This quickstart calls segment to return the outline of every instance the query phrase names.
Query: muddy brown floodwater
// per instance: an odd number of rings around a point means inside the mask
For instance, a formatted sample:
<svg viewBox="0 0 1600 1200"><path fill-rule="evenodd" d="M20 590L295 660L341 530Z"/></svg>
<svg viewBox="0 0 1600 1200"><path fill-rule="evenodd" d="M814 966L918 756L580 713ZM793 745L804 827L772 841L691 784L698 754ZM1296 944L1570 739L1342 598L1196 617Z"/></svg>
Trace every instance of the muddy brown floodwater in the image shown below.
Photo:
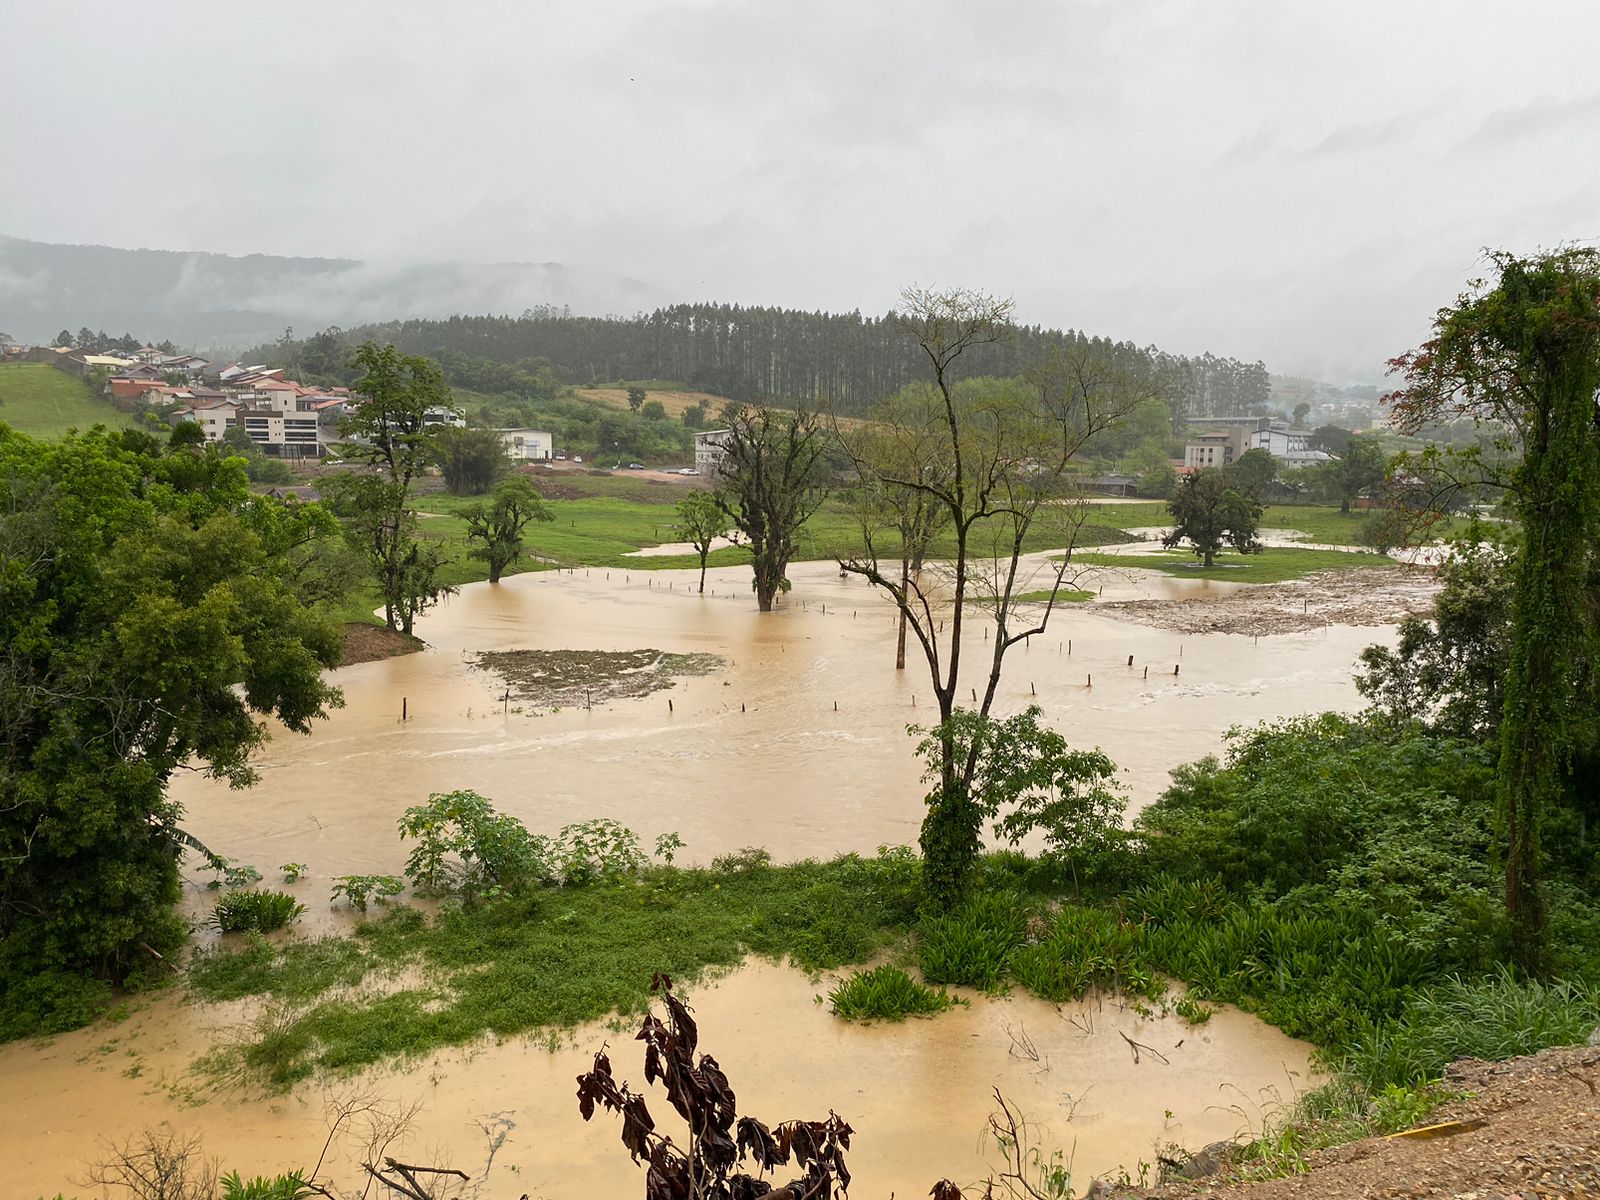
<svg viewBox="0 0 1600 1200"><path fill-rule="evenodd" d="M839 1111L855 1128L852 1196L921 1196L941 1176L965 1183L980 1177L990 1161L982 1135L996 1086L1037 1126L1042 1145L1072 1157L1078 1179L1154 1161L1159 1144L1200 1145L1259 1128L1263 1115L1313 1083L1305 1047L1242 1013L1223 1008L1202 1026L1188 1027L1171 1015L1146 1018L1111 1001L1054 1006L1021 994L973 1002L932 1019L864 1026L838 1021L815 999L828 985L774 964L750 962L719 983L687 993L701 1027L702 1045L727 1071L743 1111L771 1122ZM408 1137L390 1151L403 1161L444 1163L479 1175L487 1146L477 1123L498 1117L514 1125L492 1168L483 1196L565 1199L643 1195L643 1178L618 1141L618 1127L604 1111L587 1125L577 1115L575 1078L607 1039L618 1077L642 1080L632 1022L619 1033L598 1024L582 1027L553 1052L543 1043L521 1040L435 1054L400 1069L367 1072L356 1080L303 1086L287 1097L221 1096L196 1104L187 1072L192 1057L241 1010L189 1008L168 995L126 1021L61 1036L47 1046L0 1046L0 1073L6 1088L8 1184L29 1200L71 1186L109 1138L160 1126L203 1137L206 1151L245 1176L314 1163L324 1140L328 1100L365 1092L420 1106ZM348 1145L330 1158L329 1171L348 1185L358 1174ZM1137 1066L1121 1033L1162 1053L1166 1063L1144 1051ZM673 1114L657 1090L651 1108L668 1133Z"/></svg>
<svg viewBox="0 0 1600 1200"><path fill-rule="evenodd" d="M261 757L261 784L242 794L189 774L173 783L189 829L223 855L257 865L272 882L279 862L311 864L292 891L310 907L301 932L347 928L348 917L326 903L329 876L401 870L397 817L432 792L472 787L540 833L589 817L615 817L645 837L677 830L689 862L761 844L783 860L914 843L923 805L906 725L932 718L928 675L913 651L909 670L892 670L894 617L865 585L819 563L794 567L795 589L781 613L756 613L745 568L712 571L704 597L692 591L696 572L584 571L517 576L496 586L472 585L418 623L429 652L355 665L337 673L347 703L306 738L278 732ZM1231 1009L1195 1029L1109 1004L1055 1007L1022 995L986 1000L924 1022L865 1028L838 1022L814 998L828 986L784 967L751 962L717 986L695 991L707 1049L719 1058L750 1112L774 1120L839 1111L858 1129L855 1196L922 1195L943 1174L965 1183L982 1173L981 1133L997 1083L1089 1174L1152 1159L1158 1140L1198 1145L1260 1124L1260 1106L1306 1085L1307 1047ZM272 1098L194 1095L190 1064L249 1014L248 1005L191 1006L174 994L137 1002L132 1017L40 1043L0 1045L8 1189L29 1199L72 1187L103 1137L121 1138L162 1122L205 1137L208 1151L243 1172L279 1170L317 1157L328 1089L422 1101L410 1151L477 1172L485 1144L474 1120L498 1112L515 1123L484 1196L615 1196L643 1186L609 1124L578 1121L572 1081L606 1031L591 1026L554 1054L535 1040L486 1044ZM1333 626L1277 636L1186 634L1117 619L1088 605L1059 612L1048 634L1009 656L998 708L1002 716L1035 701L1076 746L1099 745L1117 762L1136 808L1158 795L1172 767L1219 750L1228 727L1303 712L1359 707L1350 672L1359 650L1392 630ZM646 697L542 712L505 701L505 683L471 664L479 652L517 649L639 651L721 655L729 666ZM1105 601L1224 596L1243 585L1118 572L1105 577ZM637 1077L630 1032L612 1036L619 1071ZM978 624L966 649L975 687L988 659ZM1119 1031L1164 1052L1135 1066ZM1018 1056L1008 1029L1026 1032L1042 1057ZM187 907L199 914L209 896L193 885Z"/></svg>

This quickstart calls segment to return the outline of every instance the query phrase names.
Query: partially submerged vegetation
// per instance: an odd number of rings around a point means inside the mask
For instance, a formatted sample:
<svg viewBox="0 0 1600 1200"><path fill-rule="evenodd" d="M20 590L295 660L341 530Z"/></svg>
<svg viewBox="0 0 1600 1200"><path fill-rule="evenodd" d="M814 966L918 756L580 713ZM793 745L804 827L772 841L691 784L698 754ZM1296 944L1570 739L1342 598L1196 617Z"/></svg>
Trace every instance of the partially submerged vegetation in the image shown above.
<svg viewBox="0 0 1600 1200"><path fill-rule="evenodd" d="M706 675L726 667L726 659L709 653L673 653L654 650L616 651L580 650L515 650L477 653L473 663L480 668L493 671L506 681L511 698L540 707L564 707L618 699L643 697L674 686L679 678Z"/></svg>
<svg viewBox="0 0 1600 1200"><path fill-rule="evenodd" d="M1271 548L1247 556L1224 553L1216 554L1213 566L1206 568L1190 553L1181 550L1157 551L1136 554L1074 553L1073 562L1079 565L1109 568L1156 570L1178 578L1203 578L1242 583L1273 583L1299 579L1316 571L1376 568L1401 565L1374 553L1293 548Z"/></svg>

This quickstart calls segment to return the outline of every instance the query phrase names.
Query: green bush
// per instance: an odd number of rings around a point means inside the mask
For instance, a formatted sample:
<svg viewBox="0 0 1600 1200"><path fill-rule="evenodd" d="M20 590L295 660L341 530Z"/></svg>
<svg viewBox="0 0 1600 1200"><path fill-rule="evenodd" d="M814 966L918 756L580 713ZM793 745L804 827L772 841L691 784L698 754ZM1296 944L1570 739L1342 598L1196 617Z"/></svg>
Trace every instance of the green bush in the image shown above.
<svg viewBox="0 0 1600 1200"><path fill-rule="evenodd" d="M924 976L931 982L967 985L994 991L1003 985L1012 956L1027 936L1028 912L1023 899L1011 891L971 895L951 912L931 917L920 925L918 940L918 962Z"/></svg>
<svg viewBox="0 0 1600 1200"><path fill-rule="evenodd" d="M901 968L885 965L869 970L855 972L833 988L829 995L830 1007L835 1014L847 1020L876 1020L903 1021L909 1016L926 1016L943 1012L958 1002L942 988L934 989L915 980Z"/></svg>
<svg viewBox="0 0 1600 1200"><path fill-rule="evenodd" d="M404 882L397 876L380 874L336 876L330 894L330 901L335 901L342 896L354 907L363 913L367 911L368 905L374 899L381 905L404 890Z"/></svg>
<svg viewBox="0 0 1600 1200"><path fill-rule="evenodd" d="M111 1002L111 988L105 982L60 971L45 971L26 976L0 971L0 978L7 981L0 993L0 1042L28 1036L47 1035L81 1027L93 1021Z"/></svg>
<svg viewBox="0 0 1600 1200"><path fill-rule="evenodd" d="M408 857L404 871L421 894L455 894L468 901L515 891L552 877L552 849L549 838L535 837L516 818L497 813L487 799L469 790L430 795L427 804L409 807L398 824L402 839L416 839L417 845Z"/></svg>
<svg viewBox="0 0 1600 1200"><path fill-rule="evenodd" d="M270 890L231 891L220 897L214 907L211 924L223 933L248 932L266 933L277 930L298 919L305 911L304 906L288 894Z"/></svg>
<svg viewBox="0 0 1600 1200"><path fill-rule="evenodd" d="M236 1170L220 1177L221 1200L303 1200L313 1194L305 1179L297 1171L272 1177L255 1177L244 1181Z"/></svg>

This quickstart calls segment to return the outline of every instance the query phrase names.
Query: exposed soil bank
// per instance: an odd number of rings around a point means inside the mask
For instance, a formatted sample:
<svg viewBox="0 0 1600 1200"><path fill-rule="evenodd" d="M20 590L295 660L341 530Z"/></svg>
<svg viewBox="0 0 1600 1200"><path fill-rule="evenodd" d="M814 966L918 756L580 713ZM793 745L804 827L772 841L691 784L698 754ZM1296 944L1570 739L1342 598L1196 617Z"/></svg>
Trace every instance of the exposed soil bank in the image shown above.
<svg viewBox="0 0 1600 1200"><path fill-rule="evenodd" d="M590 650L513 650L481 652L475 659L475 666L498 674L507 683L510 697L542 707L562 707L610 700L639 698L675 686L675 677L707 675L726 666L726 659L711 653L668 653L655 650L612 651Z"/></svg>
<svg viewBox="0 0 1600 1200"><path fill-rule="evenodd" d="M381 660L422 650L427 645L419 639L407 636L384 627L358 622L345 624L341 667Z"/></svg>
<svg viewBox="0 0 1600 1200"><path fill-rule="evenodd" d="M1521 1198L1525 1200L1551 1200L1600 1195L1600 1045L1546 1050L1536 1055L1494 1063L1466 1059L1448 1067L1446 1084L1472 1094L1443 1108L1428 1119L1428 1124L1464 1123L1462 1131L1434 1138L1398 1137L1369 1139L1309 1155L1307 1174L1254 1184L1231 1184L1217 1181L1167 1186L1152 1192L1112 1194L1176 1200L1181 1197L1214 1196L1231 1200L1287 1200L1293 1196L1345 1200L1373 1197Z"/></svg>
<svg viewBox="0 0 1600 1200"><path fill-rule="evenodd" d="M1207 593L1179 599L1150 599L1106 601L1096 606L1097 611L1145 625L1187 633L1286 634L1331 626L1374 626L1395 624L1405 616L1430 614L1439 585L1431 571L1397 566L1317 571L1298 580L1256 585L1225 593Z"/></svg>

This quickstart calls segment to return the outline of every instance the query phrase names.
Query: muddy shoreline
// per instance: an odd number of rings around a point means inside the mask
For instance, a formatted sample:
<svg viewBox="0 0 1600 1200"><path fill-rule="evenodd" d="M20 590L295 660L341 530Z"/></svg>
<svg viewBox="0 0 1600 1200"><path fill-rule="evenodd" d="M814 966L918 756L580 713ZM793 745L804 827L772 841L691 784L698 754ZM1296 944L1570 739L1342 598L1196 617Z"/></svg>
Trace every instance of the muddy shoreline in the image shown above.
<svg viewBox="0 0 1600 1200"><path fill-rule="evenodd" d="M1095 611L1126 621L1184 633L1217 633L1267 636L1312 630L1331 626L1368 627L1394 625L1408 616L1430 614L1440 585L1432 569L1399 565L1383 567L1327 570L1311 573L1298 580L1264 584L1243 584L1226 594L1206 594L1178 599L1113 600L1096 603Z"/></svg>

